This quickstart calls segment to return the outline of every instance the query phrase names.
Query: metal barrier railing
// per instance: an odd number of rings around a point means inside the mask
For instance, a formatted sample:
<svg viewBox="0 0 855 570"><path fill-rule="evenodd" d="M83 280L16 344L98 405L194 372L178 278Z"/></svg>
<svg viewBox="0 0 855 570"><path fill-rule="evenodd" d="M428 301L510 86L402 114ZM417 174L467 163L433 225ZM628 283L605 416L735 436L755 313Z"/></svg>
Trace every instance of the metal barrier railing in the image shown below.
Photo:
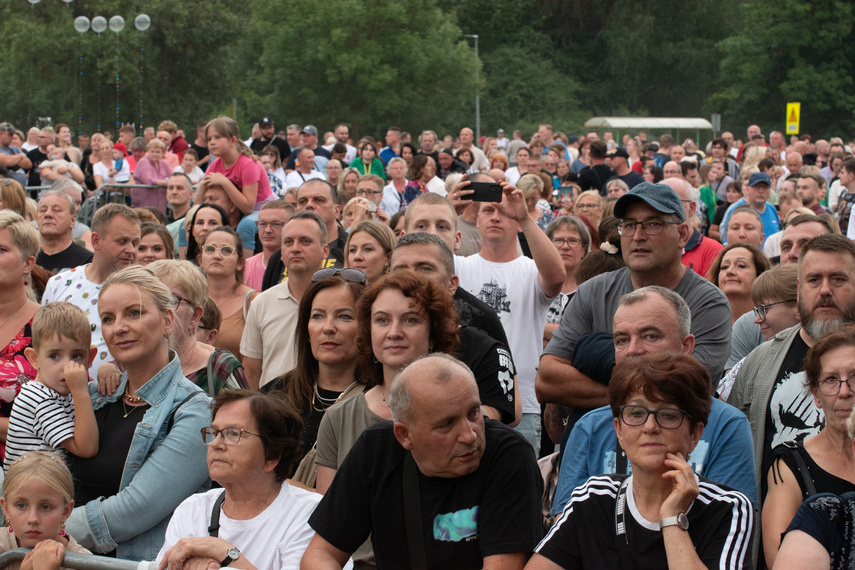
<svg viewBox="0 0 855 570"><path fill-rule="evenodd" d="M148 570L154 564L146 561L140 562L72 552L65 552L61 566L78 570ZM19 548L0 553L0 570L7 568L12 562L20 562L31 548Z"/></svg>
<svg viewBox="0 0 855 570"><path fill-rule="evenodd" d="M127 184L107 183L100 186L95 190L93 196L84 200L78 213L77 218L79 222L88 226L90 224L95 211L100 207L111 202L117 202L131 205L130 192L132 189L141 188L146 189L163 188L155 185ZM159 209L165 213L166 205L164 187L164 191L163 204Z"/></svg>

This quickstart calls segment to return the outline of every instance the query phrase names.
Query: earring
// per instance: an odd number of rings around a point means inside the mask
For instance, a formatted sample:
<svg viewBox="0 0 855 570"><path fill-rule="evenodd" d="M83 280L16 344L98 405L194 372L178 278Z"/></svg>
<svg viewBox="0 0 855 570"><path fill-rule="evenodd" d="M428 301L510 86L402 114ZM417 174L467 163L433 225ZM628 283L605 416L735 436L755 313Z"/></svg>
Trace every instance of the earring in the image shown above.
<svg viewBox="0 0 855 570"><path fill-rule="evenodd" d="M23 283L25 286L29 284L28 280L25 278Z"/></svg>
<svg viewBox="0 0 855 570"><path fill-rule="evenodd" d="M377 356L373 356L373 361L374 363L378 363L379 362L376 357Z"/></svg>
<svg viewBox="0 0 855 570"><path fill-rule="evenodd" d="M690 463L692 459L691 454L687 454L686 461L688 463Z"/></svg>
<svg viewBox="0 0 855 570"><path fill-rule="evenodd" d="M13 533L14 532L12 527L10 524L8 527L8 531L9 533Z"/></svg>
<svg viewBox="0 0 855 570"><path fill-rule="evenodd" d="M60 529L59 536L63 537L67 534L65 530L65 521L62 521L60 527Z"/></svg>

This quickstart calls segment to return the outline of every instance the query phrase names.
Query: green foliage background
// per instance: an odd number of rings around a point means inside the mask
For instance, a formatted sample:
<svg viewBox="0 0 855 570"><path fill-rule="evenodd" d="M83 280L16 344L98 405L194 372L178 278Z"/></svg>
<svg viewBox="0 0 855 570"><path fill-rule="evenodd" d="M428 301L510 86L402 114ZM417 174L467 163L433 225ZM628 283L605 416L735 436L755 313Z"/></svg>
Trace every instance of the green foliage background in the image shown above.
<svg viewBox="0 0 855 570"><path fill-rule="evenodd" d="M151 125L169 117L192 134L193 124L217 114L236 114L244 132L262 115L271 115L280 129L289 123L315 123L322 132L340 121L350 122L353 134L381 135L391 123L415 133L429 127L444 135L475 124L474 92L480 90L482 133L519 128L528 135L543 120L566 132L579 132L585 120L594 115L706 116L721 112L723 128L741 133L753 121L765 130L783 129L785 102L802 102L802 131L819 136L846 135L855 128L855 36L855 4L841 0L664 0L643 3L632 0L216 0L74 0L67 5L59 0L4 0L0 31L4 39L0 70L0 118L25 128L43 116L87 132L132 122ZM73 31L75 16L123 15L126 27L120 34ZM141 12L151 16L151 28L143 33L134 29L133 18ZM475 58L472 41L463 35L479 34L479 60ZM117 116L116 75L119 79Z"/></svg>

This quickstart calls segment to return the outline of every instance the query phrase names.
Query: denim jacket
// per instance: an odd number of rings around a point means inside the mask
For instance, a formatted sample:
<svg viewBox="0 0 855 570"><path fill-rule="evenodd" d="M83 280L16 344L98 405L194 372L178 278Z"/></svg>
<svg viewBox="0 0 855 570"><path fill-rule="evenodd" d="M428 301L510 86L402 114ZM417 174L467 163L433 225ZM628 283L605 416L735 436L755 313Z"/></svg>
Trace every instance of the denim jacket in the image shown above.
<svg viewBox="0 0 855 570"><path fill-rule="evenodd" d="M93 500L83 506L76 507L66 522L66 529L80 544L94 552L106 553L116 548L118 558L132 560L154 560L162 545L168 523L175 508L191 494L207 490L210 485L206 460L206 448L200 436L200 429L211 425L210 398L183 376L178 357L171 352L171 361L135 393L151 405L137 425L125 463L118 494ZM126 372L113 396L103 396L97 392L97 382L91 382L89 388L94 410L114 402L123 395L127 380ZM174 411L172 430L167 433L167 424ZM199 393L176 409L193 392Z"/></svg>

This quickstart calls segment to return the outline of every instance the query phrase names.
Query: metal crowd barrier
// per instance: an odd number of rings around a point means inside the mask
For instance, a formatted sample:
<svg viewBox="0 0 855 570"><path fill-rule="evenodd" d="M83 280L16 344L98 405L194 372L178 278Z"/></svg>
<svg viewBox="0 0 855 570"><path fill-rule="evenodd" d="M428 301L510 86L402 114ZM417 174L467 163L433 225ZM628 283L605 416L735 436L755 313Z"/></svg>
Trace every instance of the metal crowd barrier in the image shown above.
<svg viewBox="0 0 855 570"><path fill-rule="evenodd" d="M92 196L84 200L78 213L77 220L81 223L89 226L96 210L106 204L112 202L123 203L129 206L131 205L130 190L137 188L149 189L158 188L163 188L155 185L127 184L107 183L109 184L103 184L97 188ZM166 208L165 193L165 187L164 194L163 203L159 209L164 212Z"/></svg>
<svg viewBox="0 0 855 570"><path fill-rule="evenodd" d="M62 567L78 570L148 570L154 564L146 561L141 562L70 552L66 552L63 559ZM7 568L11 563L20 562L31 548L19 548L0 553L0 570Z"/></svg>

